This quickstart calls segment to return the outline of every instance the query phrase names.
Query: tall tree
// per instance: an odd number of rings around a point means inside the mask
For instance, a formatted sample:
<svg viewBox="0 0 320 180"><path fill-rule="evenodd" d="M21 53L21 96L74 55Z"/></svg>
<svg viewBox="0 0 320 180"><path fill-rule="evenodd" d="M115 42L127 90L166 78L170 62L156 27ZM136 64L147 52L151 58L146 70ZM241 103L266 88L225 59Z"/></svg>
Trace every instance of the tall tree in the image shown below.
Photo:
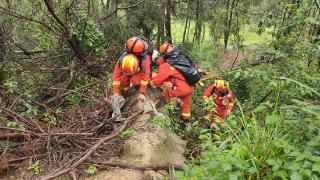
<svg viewBox="0 0 320 180"><path fill-rule="evenodd" d="M231 30L233 15L234 8L236 3L237 3L237 0L227 0L226 5L227 13L225 18L225 22L224 39L224 48L226 51L227 47L229 38Z"/></svg>
<svg viewBox="0 0 320 180"><path fill-rule="evenodd" d="M0 20L0 62L4 61L5 59L6 61L7 54L7 50L6 45L7 47L6 41L7 43L6 39L7 39L5 31L4 24L2 20Z"/></svg>
<svg viewBox="0 0 320 180"><path fill-rule="evenodd" d="M193 41L197 41L199 42L201 38L202 26L202 21L203 7L202 0L197 0L196 5L196 17L195 22L196 20L195 30L194 34Z"/></svg>
<svg viewBox="0 0 320 180"><path fill-rule="evenodd" d="M165 18L166 16L165 24L166 34L166 38L169 43L172 43L172 39L171 26L171 15L172 9L171 0L166 0L166 13Z"/></svg>
<svg viewBox="0 0 320 180"><path fill-rule="evenodd" d="M161 0L160 10L161 12L161 17L158 22L158 28L157 43L158 48L163 41L164 43L164 22L166 6L166 0Z"/></svg>

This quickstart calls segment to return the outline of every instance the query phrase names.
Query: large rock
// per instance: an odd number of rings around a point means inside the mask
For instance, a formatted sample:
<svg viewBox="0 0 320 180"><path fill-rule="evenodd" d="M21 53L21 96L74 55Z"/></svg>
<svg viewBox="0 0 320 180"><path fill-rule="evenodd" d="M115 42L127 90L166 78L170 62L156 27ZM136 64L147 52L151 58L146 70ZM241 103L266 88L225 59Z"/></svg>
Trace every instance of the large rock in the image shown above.
<svg viewBox="0 0 320 180"><path fill-rule="evenodd" d="M181 165L184 163L185 159L183 155L184 151L185 143L176 135L167 130L157 127L156 127L144 132L138 133L132 137L125 143L124 148L123 158L130 164L134 162L144 165L159 164L176 164Z"/></svg>
<svg viewBox="0 0 320 180"><path fill-rule="evenodd" d="M115 168L110 171L104 171L100 172L96 175L91 177L86 178L85 180L139 180L146 179L144 174L143 173L143 172L135 170Z"/></svg>
<svg viewBox="0 0 320 180"><path fill-rule="evenodd" d="M133 162L144 165L159 164L176 164L181 165L184 163L185 159L183 155L185 147L185 142L179 137L175 134L163 128L158 127L149 123L150 119L159 114L155 108L156 101L160 101L163 99L158 95L161 93L154 92L152 91L147 94L147 99L150 100L145 103L137 103L134 95L128 103L131 109L147 109L145 114L141 115L135 122L132 127L135 131L134 135L124 144L124 151L122 160L124 160L128 163L132 164ZM161 104L163 102L157 102Z"/></svg>

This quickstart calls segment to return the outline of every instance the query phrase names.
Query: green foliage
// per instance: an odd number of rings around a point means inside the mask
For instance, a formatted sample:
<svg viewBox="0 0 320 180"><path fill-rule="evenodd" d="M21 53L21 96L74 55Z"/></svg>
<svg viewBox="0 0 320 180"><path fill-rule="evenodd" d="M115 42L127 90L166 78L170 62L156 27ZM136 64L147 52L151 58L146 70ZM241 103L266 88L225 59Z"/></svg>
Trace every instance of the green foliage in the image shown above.
<svg viewBox="0 0 320 180"><path fill-rule="evenodd" d="M84 19L81 19L73 35L73 36L76 40L80 42L80 45L82 49L90 51L92 53L91 56L96 57L103 57L104 53L105 45L105 43L103 43L103 32L99 30L95 23L92 19L88 19L87 17L84 17L86 15L81 13L83 17L81 17ZM98 46L96 45L101 44Z"/></svg>
<svg viewBox="0 0 320 180"><path fill-rule="evenodd" d="M31 101L26 101L28 102L24 102L24 105L26 110L24 114L25 114L30 117L32 117L36 115L38 115L39 110L38 109L37 107L32 105L30 102Z"/></svg>
<svg viewBox="0 0 320 180"><path fill-rule="evenodd" d="M71 106L79 104L81 100L81 95L78 93L74 93L76 94L69 95L66 100L66 104L69 106Z"/></svg>
<svg viewBox="0 0 320 180"><path fill-rule="evenodd" d="M14 79L10 78L12 79L6 79L5 84L4 82L4 86L9 90L6 90L10 93L14 93L17 89L17 83L18 82L14 81Z"/></svg>
<svg viewBox="0 0 320 180"><path fill-rule="evenodd" d="M217 62L216 63L219 53L218 47L213 45L213 43L209 41L210 42L205 42L197 44L195 43L185 43L180 45L179 48L187 54L190 58L195 60L195 62L197 62L201 68L206 70L213 71Z"/></svg>
<svg viewBox="0 0 320 180"><path fill-rule="evenodd" d="M123 137L129 137L133 136L134 132L134 129L130 128L128 128L128 129L122 132L120 136Z"/></svg>
<svg viewBox="0 0 320 180"><path fill-rule="evenodd" d="M25 130L25 126L14 121L9 119L4 119L4 122L5 126L16 129L21 130Z"/></svg>
<svg viewBox="0 0 320 180"><path fill-rule="evenodd" d="M151 123L155 125L159 125L158 126L163 128L166 127L170 127L170 119L164 116L156 116L152 118L150 122Z"/></svg>
<svg viewBox="0 0 320 180"><path fill-rule="evenodd" d="M37 162L31 164L28 168L28 170L31 170L32 171L37 175L42 171L39 161L35 161Z"/></svg>
<svg viewBox="0 0 320 180"><path fill-rule="evenodd" d="M191 132L199 136L199 146L206 149L199 157L191 159L183 171L175 174L181 179L303 179L319 179L319 153L316 149L320 149L319 134L320 125L318 108L320 110L318 85L320 78L320 74L316 72L319 55L317 46L305 36L300 33L303 27L307 27L311 24L318 24L313 18L308 18L306 11L311 10L310 1L306 1L299 7L291 2L283 1L282 3L288 7L288 11L292 10L291 15L281 24L281 19L272 16L278 12L271 11L266 24L260 24L260 33L272 33L273 38L267 37L271 43L263 45L265 49L257 49L254 56L263 57L264 62L253 68L243 68L223 73L224 78L231 81L231 89L237 100L237 106L221 128L213 134L197 128L191 128ZM193 103L201 102L197 96L201 94L196 90ZM200 121L211 118L208 116L195 118ZM200 112L194 106L193 112ZM246 67L246 61L241 64ZM199 106L203 108L207 106L203 105Z"/></svg>
<svg viewBox="0 0 320 180"><path fill-rule="evenodd" d="M84 171L89 175L93 175L97 173L98 169L95 167L97 166L91 165Z"/></svg>
<svg viewBox="0 0 320 180"><path fill-rule="evenodd" d="M53 115L50 114L46 112L45 114L44 112L44 121L48 123L53 125L57 125L57 118Z"/></svg>

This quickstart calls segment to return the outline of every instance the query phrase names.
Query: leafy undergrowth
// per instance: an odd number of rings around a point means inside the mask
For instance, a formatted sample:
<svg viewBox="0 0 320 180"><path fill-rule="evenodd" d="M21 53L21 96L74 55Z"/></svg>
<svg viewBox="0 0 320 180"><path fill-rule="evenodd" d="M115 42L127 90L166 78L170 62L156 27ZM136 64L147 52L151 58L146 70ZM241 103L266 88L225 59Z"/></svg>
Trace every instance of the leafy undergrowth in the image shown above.
<svg viewBox="0 0 320 180"><path fill-rule="evenodd" d="M320 170L320 115L319 92L311 84L318 84L317 80L319 76L314 76L304 82L299 82L293 79L281 77L269 77L264 80L269 83L268 87L272 87L272 92L265 102L256 105L239 98L243 91L235 92L236 103L237 105L232 113L221 128L214 131L199 126L210 119L198 110L207 105L201 103L198 95L194 97L193 103L197 104L198 108L192 110L197 118L188 123L182 131L178 123L171 123L171 128L176 130L182 137L188 141L188 150L187 154L189 160L183 171L176 172L176 176L180 179L261 179L279 178L284 179L290 178L293 179L318 179ZM253 77L258 79L266 75L256 70L249 71L245 70L241 70L229 74L229 77L240 80L245 83L250 78L253 84ZM247 86L249 96L253 98L259 97L259 92L253 93L254 88L249 90ZM305 97L305 99L298 98L299 96Z"/></svg>
<svg viewBox="0 0 320 180"><path fill-rule="evenodd" d="M193 119L184 130L179 130L182 137L189 141L189 148L187 154L189 160L183 171L179 171L174 174L180 179L311 179L319 179L320 171L320 94L319 88L320 78L317 63L320 52L319 46L306 41L296 43L295 35L281 39L277 39L265 48L271 58L267 61L261 61L258 66L251 68L249 64L242 63L241 68L223 73L223 77L231 82L231 88L236 100L236 104L232 113L221 128L214 131L200 126L210 119L205 113L207 105L202 102L201 95L205 88L197 88L193 96L192 107ZM282 47L277 49L273 47Z"/></svg>

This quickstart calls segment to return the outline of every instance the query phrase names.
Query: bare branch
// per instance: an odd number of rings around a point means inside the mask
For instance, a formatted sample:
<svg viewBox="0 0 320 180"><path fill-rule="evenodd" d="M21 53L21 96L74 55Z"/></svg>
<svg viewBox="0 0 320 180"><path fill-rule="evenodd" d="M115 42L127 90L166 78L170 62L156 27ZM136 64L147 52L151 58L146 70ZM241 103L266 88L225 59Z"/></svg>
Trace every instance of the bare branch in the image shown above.
<svg viewBox="0 0 320 180"><path fill-rule="evenodd" d="M50 25L44 22L36 20L32 18L21 15L4 8L0 6L0 13L5 14L21 19L28 20L26 21L34 22L40 25L41 25L46 28L52 32L57 35L61 35L61 34L57 32L51 27L50 26Z"/></svg>
<svg viewBox="0 0 320 180"><path fill-rule="evenodd" d="M141 0L143 1L138 2L135 4L130 6L122 7L118 7L109 14L104 17L100 18L98 21L99 22L104 20L110 17L118 11L118 10L123 9L121 10L126 9L128 9L133 8L143 3L144 1L145 3L145 0Z"/></svg>

